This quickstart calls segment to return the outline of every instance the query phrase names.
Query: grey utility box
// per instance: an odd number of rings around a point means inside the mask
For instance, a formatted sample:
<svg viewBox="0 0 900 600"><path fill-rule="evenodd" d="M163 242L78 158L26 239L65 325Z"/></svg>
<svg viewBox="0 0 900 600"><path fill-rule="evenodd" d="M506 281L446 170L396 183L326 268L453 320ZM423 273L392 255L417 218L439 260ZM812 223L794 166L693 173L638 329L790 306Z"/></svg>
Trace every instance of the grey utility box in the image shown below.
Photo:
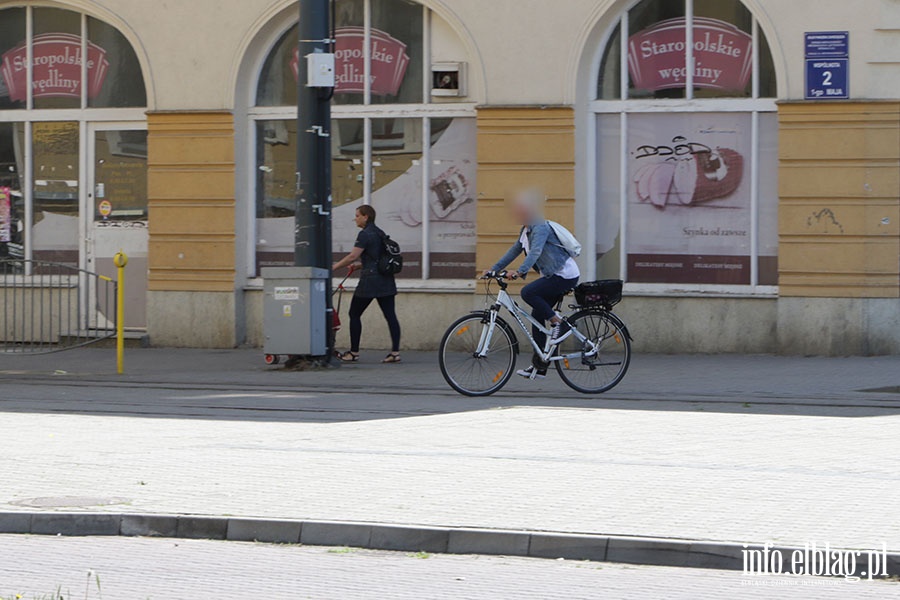
<svg viewBox="0 0 900 600"><path fill-rule="evenodd" d="M323 269L304 267L263 268L264 288L264 314L265 354L270 355L323 356L327 354L327 317L326 288L329 272Z"/></svg>

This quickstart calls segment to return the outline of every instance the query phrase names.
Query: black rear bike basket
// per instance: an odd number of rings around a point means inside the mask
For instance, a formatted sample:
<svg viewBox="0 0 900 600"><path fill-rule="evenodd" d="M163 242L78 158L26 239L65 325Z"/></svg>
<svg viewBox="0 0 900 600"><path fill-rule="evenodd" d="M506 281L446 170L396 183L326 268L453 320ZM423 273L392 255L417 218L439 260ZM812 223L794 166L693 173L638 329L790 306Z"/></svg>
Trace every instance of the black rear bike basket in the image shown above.
<svg viewBox="0 0 900 600"><path fill-rule="evenodd" d="M575 290L574 293L577 304L582 307L601 307L610 309L621 301L623 288L623 281L619 280L602 280L600 281L588 282L580 284Z"/></svg>

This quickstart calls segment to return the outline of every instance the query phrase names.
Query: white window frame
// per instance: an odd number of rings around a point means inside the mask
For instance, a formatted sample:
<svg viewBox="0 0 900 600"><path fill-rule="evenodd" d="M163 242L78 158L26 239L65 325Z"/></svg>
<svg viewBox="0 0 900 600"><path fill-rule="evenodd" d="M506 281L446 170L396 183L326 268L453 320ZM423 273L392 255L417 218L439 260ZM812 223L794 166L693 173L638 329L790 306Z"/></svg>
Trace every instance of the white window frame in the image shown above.
<svg viewBox="0 0 900 600"><path fill-rule="evenodd" d="M593 82L588 91L595 97L588 105L588 192L588 235L591 249L597 247L597 206L599 202L597 182L598 174L597 120L599 115L619 114L620 120L620 157L628 156L628 121L630 115L668 112L695 113L722 112L738 112L751 115L751 274L751 283L747 285L703 284L653 284L628 282L628 166L625 160L620 161L619 184L619 242L620 254L619 275L625 282L625 292L636 295L671 296L778 297L778 286L759 285L759 136L759 114L778 112L776 98L761 98L759 84L759 42L761 33L756 15L744 4L752 17L752 93L750 98L694 98L693 69L687 68L685 99L632 99L628 97L630 81L628 62L629 13L642 0L634 0L624 10L621 17L610 25L592 65ZM620 31L620 98L615 100L596 99L603 57L618 26ZM693 64L693 50L694 0L684 0L686 20L686 64ZM591 260L587 270L592 280L597 277L597 260Z"/></svg>
<svg viewBox="0 0 900 600"><path fill-rule="evenodd" d="M423 20L422 103L406 104L371 104L370 56L371 46L368 42L372 27L371 0L364 0L364 24L366 40L364 44L365 90L362 103L332 105L332 120L355 119L364 121L364 204L371 204L373 164L371 123L373 119L419 119L422 127L422 157L423 181L429 181L432 165L430 154L430 127L432 119L447 118L475 118L477 114L477 102L432 102L431 27L432 10L422 3ZM246 258L249 272L247 287L253 289L262 287L262 278L256 271L256 255L258 240L258 230L256 226L257 186L256 172L258 158L255 151L258 121L297 119L297 106L257 106L258 84L266 61L283 37L297 22L295 18L286 23L272 36L255 65L248 104L246 138L251 149L246 158L245 166L250 174L246 182L246 192L249 199L247 216L252 226L248 229ZM422 203L423 209L421 267L422 275L420 279L398 279L398 285L404 287L406 281L411 289L421 289L433 282L435 288L443 288L455 280L432 279L430 272L432 244L430 238L430 189L422 185Z"/></svg>
<svg viewBox="0 0 900 600"><path fill-rule="evenodd" d="M93 217L87 186L88 170L94 166L88 163L88 124L121 122L135 125L135 129L146 128L147 107L129 108L89 108L87 78L87 61L82 60L80 108L56 109L35 109L33 94L33 64L34 8L54 8L80 15L81 56L87 56L89 38L88 21L90 14L69 7L38 5L24 6L26 17L25 39L27 47L27 100L25 108L0 110L0 123L24 123L23 168L22 179L25 183L22 190L24 209L23 219L29 229L33 227L34 174L33 169L33 127L34 123L57 122L73 122L79 124L79 177L78 268L85 271L88 267L89 230ZM23 253L25 260L32 260L34 255L33 232L25 231ZM31 277L31 264L27 263L26 275ZM0 7L0 16L5 9L18 7Z"/></svg>

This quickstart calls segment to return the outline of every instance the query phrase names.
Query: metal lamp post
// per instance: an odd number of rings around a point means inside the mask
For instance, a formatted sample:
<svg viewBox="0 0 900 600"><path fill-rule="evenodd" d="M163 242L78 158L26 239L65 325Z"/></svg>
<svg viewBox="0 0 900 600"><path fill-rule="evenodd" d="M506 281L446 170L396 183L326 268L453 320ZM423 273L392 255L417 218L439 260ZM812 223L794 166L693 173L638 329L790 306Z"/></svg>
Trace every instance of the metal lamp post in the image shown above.
<svg viewBox="0 0 900 600"><path fill-rule="evenodd" d="M294 265L301 267L311 267L329 270L332 264L331 129L331 99L334 89L334 41L332 36L330 0L300 0L299 5L299 43L300 53L298 87L298 141L296 195ZM322 318L327 319L328 345L329 357L333 355L334 347L332 326L331 277L326 286L327 310Z"/></svg>

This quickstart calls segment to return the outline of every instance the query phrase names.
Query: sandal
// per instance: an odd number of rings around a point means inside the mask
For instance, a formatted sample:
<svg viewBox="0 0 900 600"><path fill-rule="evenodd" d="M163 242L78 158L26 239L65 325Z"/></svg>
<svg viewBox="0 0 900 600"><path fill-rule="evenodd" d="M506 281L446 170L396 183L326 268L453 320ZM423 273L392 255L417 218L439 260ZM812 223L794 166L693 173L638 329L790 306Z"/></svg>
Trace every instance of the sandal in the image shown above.
<svg viewBox="0 0 900 600"><path fill-rule="evenodd" d="M385 364L398 363L403 362L399 353L390 353L383 359L382 363Z"/></svg>
<svg viewBox="0 0 900 600"><path fill-rule="evenodd" d="M358 362L360 357L358 353L353 353L352 351L348 351L339 355L339 359L343 362Z"/></svg>

